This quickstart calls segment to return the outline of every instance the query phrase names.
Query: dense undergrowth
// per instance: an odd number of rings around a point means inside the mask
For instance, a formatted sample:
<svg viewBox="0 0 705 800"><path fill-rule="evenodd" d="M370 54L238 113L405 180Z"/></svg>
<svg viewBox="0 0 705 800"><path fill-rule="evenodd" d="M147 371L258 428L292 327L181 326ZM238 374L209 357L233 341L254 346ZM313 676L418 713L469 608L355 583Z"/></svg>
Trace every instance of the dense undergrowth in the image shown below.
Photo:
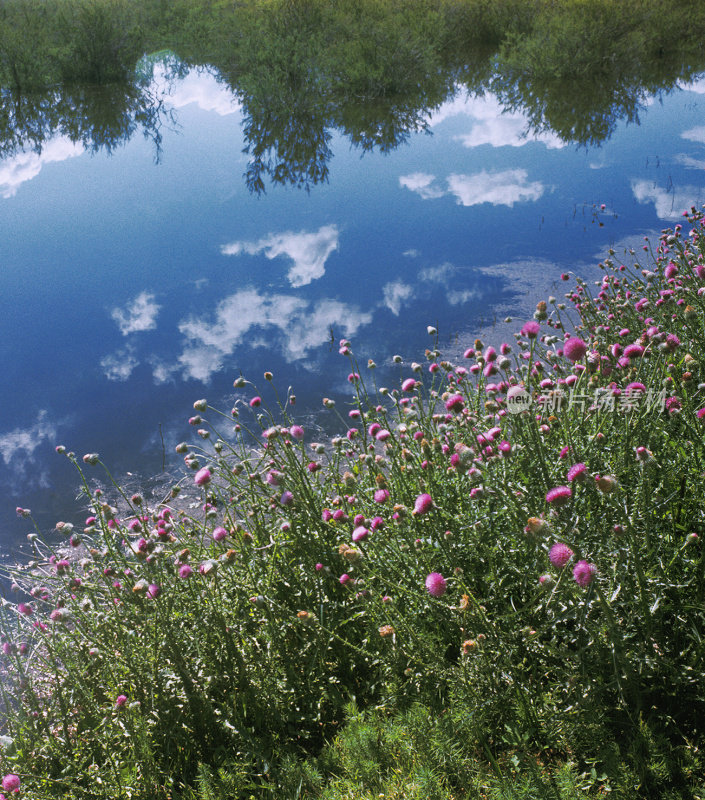
<svg viewBox="0 0 705 800"><path fill-rule="evenodd" d="M225 414L199 399L194 405L194 441L177 446L191 474L154 508L140 495L120 495L95 489L92 482L103 466L96 453L78 457L59 447L81 472L88 511L84 529L57 523L65 542L31 533L36 558L28 565L6 569L15 594L3 601L2 634L6 728L0 770L21 780L21 798L354 798L587 797L703 797L703 680L705 427L705 224L694 208L683 222L622 263L611 250L595 288L576 278L564 298L543 301L511 342L470 346L461 365L443 359L435 329L423 364L398 361L398 378L380 387L374 362L360 366L349 342L340 341L341 360L347 361L352 400L344 407L322 399L338 435L317 441L296 420L294 395L277 395L274 377L266 372L261 389L239 376L232 410Z"/></svg>

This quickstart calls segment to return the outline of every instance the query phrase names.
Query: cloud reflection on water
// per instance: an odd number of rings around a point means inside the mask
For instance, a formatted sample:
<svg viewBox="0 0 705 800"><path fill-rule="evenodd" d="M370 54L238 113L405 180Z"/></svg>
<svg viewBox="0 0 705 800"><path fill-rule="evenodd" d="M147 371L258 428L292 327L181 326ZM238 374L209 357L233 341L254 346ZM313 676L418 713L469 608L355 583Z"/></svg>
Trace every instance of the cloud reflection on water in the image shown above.
<svg viewBox="0 0 705 800"><path fill-rule="evenodd" d="M221 254L238 256L244 253L252 256L262 253L271 260L281 256L287 256L293 263L288 272L287 277L292 287L297 288L307 285L325 275L325 265L328 258L338 248L339 232L336 225L324 225L315 232L301 231L297 233L289 231L278 234L270 234L254 242L237 241L221 246Z"/></svg>

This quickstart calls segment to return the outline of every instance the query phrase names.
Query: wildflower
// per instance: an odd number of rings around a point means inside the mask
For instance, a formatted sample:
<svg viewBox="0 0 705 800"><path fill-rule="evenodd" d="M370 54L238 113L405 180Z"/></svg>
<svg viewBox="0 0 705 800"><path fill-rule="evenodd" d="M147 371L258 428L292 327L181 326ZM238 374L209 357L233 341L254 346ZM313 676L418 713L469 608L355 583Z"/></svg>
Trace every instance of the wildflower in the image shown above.
<svg viewBox="0 0 705 800"><path fill-rule="evenodd" d="M146 594L150 599L156 599L161 593L161 588L157 583L153 583L148 586Z"/></svg>
<svg viewBox="0 0 705 800"><path fill-rule="evenodd" d="M417 385L417 381L413 378L409 378L402 382L402 391L407 392L413 392Z"/></svg>
<svg viewBox="0 0 705 800"><path fill-rule="evenodd" d="M586 465L583 463L576 463L568 470L567 475L567 480L571 482L580 481L578 482L585 480L586 474Z"/></svg>
<svg viewBox="0 0 705 800"><path fill-rule="evenodd" d="M395 631L394 627L391 625L384 625L379 628L379 633L382 638L387 638L394 635Z"/></svg>
<svg viewBox="0 0 705 800"><path fill-rule="evenodd" d="M446 410L450 412L457 413L463 410L464 406L464 400L461 394L457 394L452 395L446 400L445 405Z"/></svg>
<svg viewBox="0 0 705 800"><path fill-rule="evenodd" d="M352 532L352 541L357 543L366 539L370 532L368 529L363 526L359 526Z"/></svg>
<svg viewBox="0 0 705 800"><path fill-rule="evenodd" d="M280 497L280 501L281 505L287 507L292 505L294 501L294 496L291 491L285 490Z"/></svg>
<svg viewBox="0 0 705 800"><path fill-rule="evenodd" d="M198 471L194 477L194 483L198 486L203 486L209 483L211 479L211 474L210 470L206 466Z"/></svg>
<svg viewBox="0 0 705 800"><path fill-rule="evenodd" d="M595 565L583 560L579 560L574 567L573 572L574 578L578 585L584 588L588 586L592 581L597 570Z"/></svg>
<svg viewBox="0 0 705 800"><path fill-rule="evenodd" d="M412 514L415 516L420 516L429 512L433 506L433 500L429 494L421 494L416 499Z"/></svg>
<svg viewBox="0 0 705 800"><path fill-rule="evenodd" d="M468 655L475 649L477 645L475 640L470 639L463 641L462 647L462 651L464 655Z"/></svg>
<svg viewBox="0 0 705 800"><path fill-rule="evenodd" d="M579 338L575 337L571 337L564 343L563 350L565 357L574 362L578 361L584 357L588 349L587 344Z"/></svg>
<svg viewBox="0 0 705 800"><path fill-rule="evenodd" d="M115 706L118 710L119 709L125 706L127 702L128 699L126 695L120 694L116 699Z"/></svg>
<svg viewBox="0 0 705 800"><path fill-rule="evenodd" d="M432 572L427 577L425 581L425 586L430 595L437 598L443 596L447 590L447 581L440 573Z"/></svg>
<svg viewBox="0 0 705 800"><path fill-rule="evenodd" d="M226 538L228 531L220 526L215 528L212 534L214 541L219 542Z"/></svg>
<svg viewBox="0 0 705 800"><path fill-rule="evenodd" d="M538 322L534 320L530 320L525 323L520 332L522 336L532 339L536 338L540 330L540 326Z"/></svg>
<svg viewBox="0 0 705 800"><path fill-rule="evenodd" d="M344 586L352 582L354 580L353 579L349 574L345 573L341 575L339 579L339 583Z"/></svg>
<svg viewBox="0 0 705 800"><path fill-rule="evenodd" d="M17 607L19 612L20 613L26 616L30 616L34 613L34 609L31 605L23 603L19 603Z"/></svg>
<svg viewBox="0 0 705 800"><path fill-rule="evenodd" d="M379 504L383 504L389 499L390 495L389 491L384 488L380 488L374 492L374 501Z"/></svg>
<svg viewBox="0 0 705 800"><path fill-rule="evenodd" d="M261 405L262 399L258 396L254 396L249 402L249 404L251 408L255 408Z"/></svg>
<svg viewBox="0 0 705 800"><path fill-rule="evenodd" d="M182 564L179 568L178 573L180 578L185 579L191 576L191 574L194 572L189 564Z"/></svg>
<svg viewBox="0 0 705 800"><path fill-rule="evenodd" d="M546 502L557 507L565 505L569 500L572 495L570 488L566 486L560 486L552 489L546 494Z"/></svg>
<svg viewBox="0 0 705 800"><path fill-rule="evenodd" d="M611 475L606 475L608 476L596 477L596 481L598 489L602 492L606 494L612 493L617 486L617 479Z"/></svg>
<svg viewBox="0 0 705 800"><path fill-rule="evenodd" d="M565 544L560 542L556 542L552 546L549 552L549 559L553 565L559 568L563 568L574 555L573 551Z"/></svg>

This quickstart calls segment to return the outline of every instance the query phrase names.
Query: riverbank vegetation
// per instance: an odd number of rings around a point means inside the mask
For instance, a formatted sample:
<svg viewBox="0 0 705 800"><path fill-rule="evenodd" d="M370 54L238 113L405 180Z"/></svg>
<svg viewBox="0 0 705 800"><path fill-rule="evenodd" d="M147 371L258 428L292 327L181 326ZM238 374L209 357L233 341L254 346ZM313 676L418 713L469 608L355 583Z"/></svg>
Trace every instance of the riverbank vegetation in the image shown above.
<svg viewBox="0 0 705 800"><path fill-rule="evenodd" d="M74 462L84 483L85 526L62 523L48 540L33 531L35 561L6 571L15 593L3 601L2 638L6 730L0 766L26 799L73 798L452 798L703 797L705 522L702 499L705 488L705 224L702 212L695 210L639 253L607 254L596 287L565 274L565 297L542 300L509 342L475 342L455 364L439 351L436 329L429 328L429 348L417 363L394 357L399 373L382 387L375 362L357 358L352 342L339 341L341 368L349 375L350 403L321 399L331 437L299 423L292 389L278 394L274 375L235 377L232 409L220 411L201 398L193 404L192 439L179 445L188 474L161 504L116 491L98 455L57 451Z"/></svg>
<svg viewBox="0 0 705 800"><path fill-rule="evenodd" d="M210 69L231 88L241 105L250 162L245 177L252 191L263 192L268 181L307 188L327 179L332 130L341 131L356 148L388 151L403 143L412 132L427 128L430 111L463 89L473 96L492 92L504 108L523 113L533 131L553 131L564 140L582 145L604 142L620 119L636 120L647 96L691 80L705 68L701 44L705 35L705 12L700 5L669 0L601 0L554 3L547 0L413 0L363 0L341 4L322 0L247 0L225 4L211 0L144 0L1 0L0 5L0 157L7 157L26 149L40 150L51 137L65 136L89 149L111 149L140 131L154 140L158 157L161 126L170 123L161 100L150 89L155 63L175 77L192 67Z"/></svg>

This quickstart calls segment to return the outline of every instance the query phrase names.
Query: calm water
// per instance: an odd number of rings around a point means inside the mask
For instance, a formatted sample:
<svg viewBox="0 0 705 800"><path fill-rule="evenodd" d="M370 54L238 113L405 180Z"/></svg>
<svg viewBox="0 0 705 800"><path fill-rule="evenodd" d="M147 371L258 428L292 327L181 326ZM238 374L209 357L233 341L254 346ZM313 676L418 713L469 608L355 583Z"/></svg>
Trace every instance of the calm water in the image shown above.
<svg viewBox="0 0 705 800"><path fill-rule="evenodd" d="M160 146L137 133L112 151L90 153L61 134L47 140L40 154L24 151L0 161L0 365L0 547L14 553L30 527L13 512L17 505L30 506L43 527L83 516L74 500L76 476L54 449L59 442L80 454L97 450L116 473L155 474L162 470L164 437L167 467L179 466L173 445L194 435L187 423L193 401L203 396L227 410L235 398L232 381L241 372L267 393L261 373L271 369L281 390L293 384L302 416L320 408L323 395L345 399L348 369L330 338L350 337L362 365L372 356L382 370L395 353L418 360L429 343L426 325L438 326L442 348L457 350L481 332L489 339L499 337L488 330L495 317L530 315L537 300L562 291L558 276L568 270L590 275L608 247L641 246L641 238L676 222L685 208L705 201L705 79L645 104L638 124L619 124L610 139L594 149L577 148L550 134L531 136L521 115L504 114L495 98L458 96L429 114L429 129L387 154L358 151L343 134L331 130L329 180L306 191L274 185L258 196L247 189L241 109L231 91L206 71L191 71L182 79L166 80L159 71L150 93L165 113Z"/></svg>

